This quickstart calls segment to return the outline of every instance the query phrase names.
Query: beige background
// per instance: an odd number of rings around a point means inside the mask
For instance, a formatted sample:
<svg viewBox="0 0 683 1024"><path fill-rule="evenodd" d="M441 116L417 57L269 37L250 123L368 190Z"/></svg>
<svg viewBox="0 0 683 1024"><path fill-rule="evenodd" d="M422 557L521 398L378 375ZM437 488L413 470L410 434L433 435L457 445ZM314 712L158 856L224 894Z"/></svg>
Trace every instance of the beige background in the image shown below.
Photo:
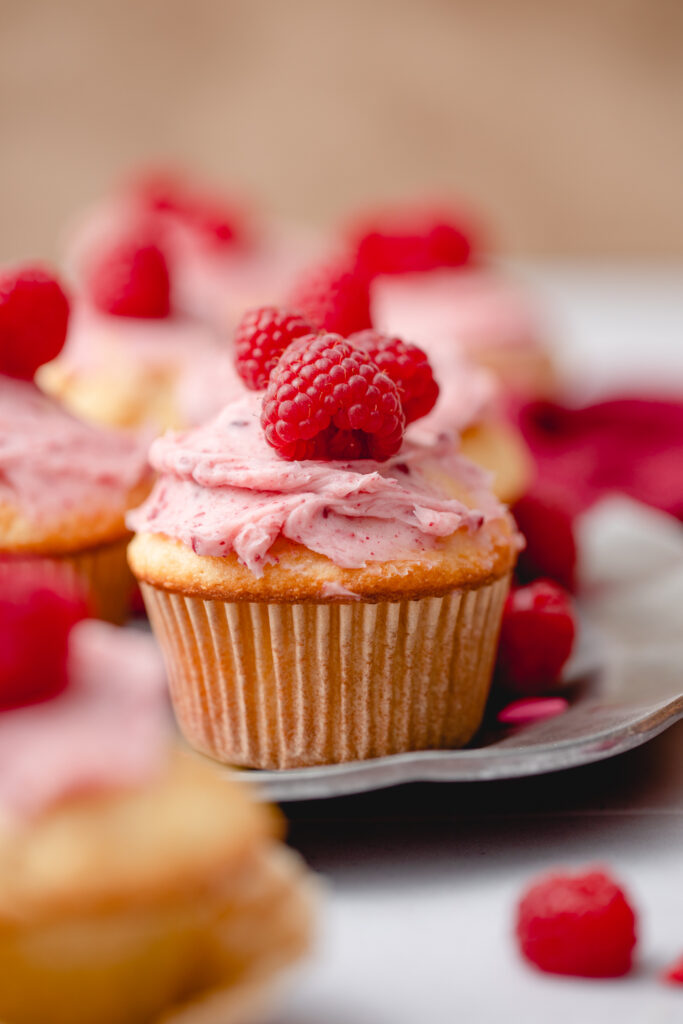
<svg viewBox="0 0 683 1024"><path fill-rule="evenodd" d="M245 188L280 212L329 223L357 204L434 191L465 198L485 213L497 241L506 251L639 258L683 257L683 1L675 0L352 0L337 4L317 0L0 0L0 258L54 253L59 226L131 164L159 157L181 161L228 185Z"/></svg>

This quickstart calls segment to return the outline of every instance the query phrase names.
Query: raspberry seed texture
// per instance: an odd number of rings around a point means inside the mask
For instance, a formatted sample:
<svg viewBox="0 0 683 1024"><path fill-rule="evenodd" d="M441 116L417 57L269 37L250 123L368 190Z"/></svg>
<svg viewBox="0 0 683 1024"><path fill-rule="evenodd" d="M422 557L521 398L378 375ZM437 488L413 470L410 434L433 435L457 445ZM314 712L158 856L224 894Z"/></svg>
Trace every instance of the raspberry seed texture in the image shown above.
<svg viewBox="0 0 683 1024"><path fill-rule="evenodd" d="M381 461L396 453L402 443L405 421L397 386L368 355L337 334L326 333L313 338L307 336L294 341L285 352L273 372L263 400L261 422L268 443L286 459L309 459L340 460L369 458Z"/></svg>

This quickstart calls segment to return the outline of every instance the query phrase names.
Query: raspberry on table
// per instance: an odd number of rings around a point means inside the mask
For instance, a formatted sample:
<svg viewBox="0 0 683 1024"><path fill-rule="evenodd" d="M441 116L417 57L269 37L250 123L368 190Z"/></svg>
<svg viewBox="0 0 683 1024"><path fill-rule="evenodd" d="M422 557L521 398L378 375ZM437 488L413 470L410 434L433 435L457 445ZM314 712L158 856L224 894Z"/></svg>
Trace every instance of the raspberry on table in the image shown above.
<svg viewBox="0 0 683 1024"><path fill-rule="evenodd" d="M0 273L0 373L24 380L32 380L38 368L59 355L66 340L69 316L69 301L59 282L46 270L36 265L25 265L15 269Z"/></svg>
<svg viewBox="0 0 683 1024"><path fill-rule="evenodd" d="M166 258L160 247L153 241L143 241L133 238L125 238L95 256L87 271L85 283L90 299L97 309L108 314L123 317L158 319L168 316L170 312L170 278Z"/></svg>
<svg viewBox="0 0 683 1024"><path fill-rule="evenodd" d="M571 653L576 631L574 614L569 594L552 581L540 579L527 586L513 588L506 599L501 627L496 674L497 681L506 689L520 695L530 696L541 695L554 688L560 679L562 669Z"/></svg>
<svg viewBox="0 0 683 1024"><path fill-rule="evenodd" d="M267 441L283 458L335 460L370 458L381 461L396 453L402 443L405 421L397 387L367 354L336 334L327 333L312 337L303 337L293 342L285 352L271 375L263 401L261 421Z"/></svg>
<svg viewBox="0 0 683 1024"><path fill-rule="evenodd" d="M87 616L87 606L77 595L66 590L62 593L46 585L37 572L33 575L14 571L5 565L0 582L0 711L36 703L54 697L64 690L67 684L68 637L73 626Z"/></svg>
<svg viewBox="0 0 683 1024"><path fill-rule="evenodd" d="M424 416L435 406L439 391L428 358L422 349L397 337L390 337L372 329L352 334L348 339L351 343L367 352L380 369L384 372L396 383L407 424Z"/></svg>
<svg viewBox="0 0 683 1024"><path fill-rule="evenodd" d="M261 390L266 387L271 373L285 349L297 338L317 332L310 322L300 315L274 306L267 306L247 311L237 328L234 340L236 370L247 387L253 390Z"/></svg>
<svg viewBox="0 0 683 1024"><path fill-rule="evenodd" d="M623 890L604 870L594 870L579 874L552 874L542 878L525 891L517 908L516 933L522 955L541 970L550 973L583 977L616 977L624 975L631 969L633 953L636 942L636 917Z"/></svg>
<svg viewBox="0 0 683 1024"><path fill-rule="evenodd" d="M318 329L346 336L372 326L370 311L370 296L368 282L352 268L346 259L315 266L309 269L294 286L287 299L287 306L299 312Z"/></svg>
<svg viewBox="0 0 683 1024"><path fill-rule="evenodd" d="M428 271L443 267L460 267L471 261L473 248L469 228L459 223L450 215L442 211L421 207L408 207L382 213L358 226L353 234L357 269L369 279L381 274L395 274Z"/></svg>

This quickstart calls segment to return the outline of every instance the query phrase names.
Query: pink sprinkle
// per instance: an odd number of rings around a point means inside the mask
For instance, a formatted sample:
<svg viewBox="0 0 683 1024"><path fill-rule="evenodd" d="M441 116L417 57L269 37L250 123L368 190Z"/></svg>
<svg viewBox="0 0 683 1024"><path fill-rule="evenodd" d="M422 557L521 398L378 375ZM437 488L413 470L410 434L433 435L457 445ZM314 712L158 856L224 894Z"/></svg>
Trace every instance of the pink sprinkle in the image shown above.
<svg viewBox="0 0 683 1024"><path fill-rule="evenodd" d="M512 725L529 724L551 718L563 713L568 710L569 704L564 698L555 697L551 698L528 698L512 702L501 710L497 716L497 722L506 725Z"/></svg>

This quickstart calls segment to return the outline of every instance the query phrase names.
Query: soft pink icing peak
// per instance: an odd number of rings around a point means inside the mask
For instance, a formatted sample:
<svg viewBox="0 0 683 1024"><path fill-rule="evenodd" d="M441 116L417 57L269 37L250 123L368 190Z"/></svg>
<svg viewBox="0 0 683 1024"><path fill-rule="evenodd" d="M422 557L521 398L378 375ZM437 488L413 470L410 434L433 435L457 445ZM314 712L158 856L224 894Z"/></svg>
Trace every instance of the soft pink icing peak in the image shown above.
<svg viewBox="0 0 683 1024"><path fill-rule="evenodd" d="M146 453L141 443L134 438L81 422L31 384L0 376L0 504L17 505L36 522L44 522L70 508L76 511L85 504L110 508L113 501L123 505L129 492L147 473Z"/></svg>
<svg viewBox="0 0 683 1024"><path fill-rule="evenodd" d="M512 282L489 271L468 271L443 269L434 272L380 277L372 285L372 307L373 321L380 330L397 334L422 346L431 357L443 346L457 344L462 350L474 353L481 349L510 348L537 349L541 343L536 311L524 291Z"/></svg>
<svg viewBox="0 0 683 1024"><path fill-rule="evenodd" d="M160 655L151 636L88 619L78 624L70 634L69 661L69 686L55 699L28 707L0 713L0 818L14 820L29 818L74 795L140 785L162 769L172 732L165 694L165 678Z"/></svg>
<svg viewBox="0 0 683 1024"><path fill-rule="evenodd" d="M147 502L128 516L128 525L139 532L156 533L175 538L202 555L222 556L232 552L256 575L262 575L271 547L280 535L324 555L343 568L363 567L367 562L415 556L461 528L476 530L486 518L502 515L502 509L488 491L486 475L457 454L450 438L424 444L407 440L398 455L382 464L366 460L348 462L284 461L267 445L259 421L260 397L252 394L226 407L213 421L191 432L167 435L153 443L149 458L160 476ZM475 510L449 497L429 478L431 469L461 480L476 501Z"/></svg>

